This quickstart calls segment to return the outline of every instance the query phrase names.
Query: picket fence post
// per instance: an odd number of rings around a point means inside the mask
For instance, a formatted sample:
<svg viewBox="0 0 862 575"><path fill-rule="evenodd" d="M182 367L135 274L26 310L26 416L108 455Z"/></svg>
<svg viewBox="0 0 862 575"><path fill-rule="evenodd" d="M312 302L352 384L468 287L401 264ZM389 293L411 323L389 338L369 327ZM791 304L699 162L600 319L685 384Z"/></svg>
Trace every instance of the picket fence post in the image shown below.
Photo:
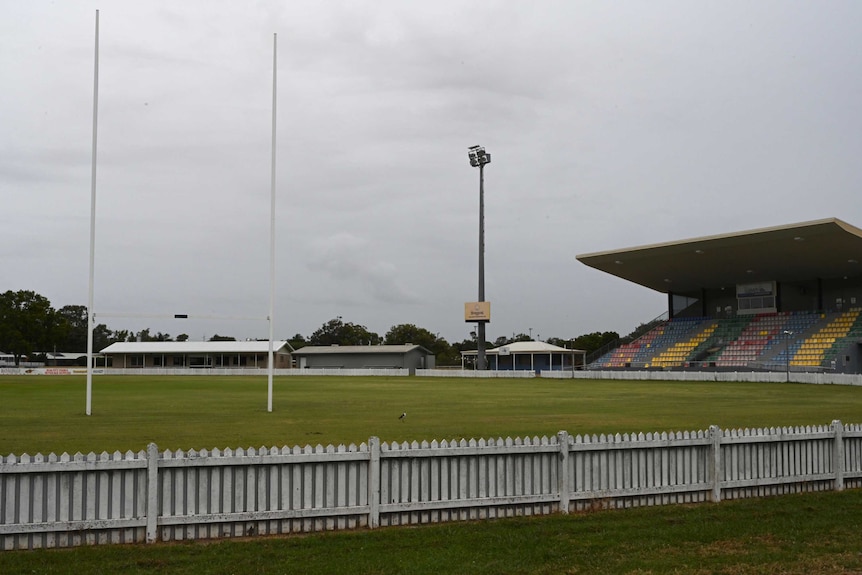
<svg viewBox="0 0 862 575"><path fill-rule="evenodd" d="M147 511L146 522L146 543L155 543L158 539L158 517L159 513L158 504L158 466L159 452L157 444L150 442L147 447L147 503L146 507Z"/></svg>
<svg viewBox="0 0 862 575"><path fill-rule="evenodd" d="M843 430L843 423L839 420L833 420L832 426L835 437L833 451L833 462L835 474L835 480L834 489L837 491L844 491L844 463Z"/></svg>
<svg viewBox="0 0 862 575"><path fill-rule="evenodd" d="M712 484L712 490L711 501L717 503L721 501L721 477L723 472L721 454L721 430L716 424L709 427L709 436L712 441L711 450L712 450L710 479Z"/></svg>
<svg viewBox="0 0 862 575"><path fill-rule="evenodd" d="M373 529L379 526L380 510L380 441L378 437L372 436L369 440L369 449L368 478L368 502L369 508L368 527Z"/></svg>
<svg viewBox="0 0 862 575"><path fill-rule="evenodd" d="M557 435L559 451L558 483L559 495L559 509L562 514L569 514L570 493L569 468L568 464L569 448L569 436L567 431L559 431Z"/></svg>

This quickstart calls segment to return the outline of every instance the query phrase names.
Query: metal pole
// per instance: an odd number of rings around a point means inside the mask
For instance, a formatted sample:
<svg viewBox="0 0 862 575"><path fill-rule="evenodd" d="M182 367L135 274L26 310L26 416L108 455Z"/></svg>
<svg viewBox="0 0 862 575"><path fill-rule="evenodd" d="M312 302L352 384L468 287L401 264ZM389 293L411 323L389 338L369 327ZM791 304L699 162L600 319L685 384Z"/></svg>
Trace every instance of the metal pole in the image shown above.
<svg viewBox="0 0 862 575"><path fill-rule="evenodd" d="M275 271L275 201L276 179L276 134L277 84L277 34L273 34L273 78L272 111L271 158L271 187L270 232L270 289L269 324L268 371L268 387L267 412L273 412L273 389L274 355L273 343L274 333Z"/></svg>
<svg viewBox="0 0 862 575"><path fill-rule="evenodd" d="M484 254L485 250L484 239L484 163L480 162L479 168L480 174L479 199L479 252L478 275L478 301L485 302L484 276ZM477 328L477 369L481 370L485 370L485 321L479 321Z"/></svg>
<svg viewBox="0 0 862 575"><path fill-rule="evenodd" d="M790 381L789 375L790 371L789 369L790 361L789 349L790 337L795 333L792 331L786 330L783 332L786 337L785 345L786 365L786 382Z"/></svg>
<svg viewBox="0 0 862 575"><path fill-rule="evenodd" d="M87 323L88 327L87 346L86 408L86 415L91 415L92 409L93 334L94 324L93 304L94 300L94 267L95 233L96 189L97 143L99 68L99 10L96 10L95 19L94 95L93 106L92 148L91 173L91 204L89 250L89 274Z"/></svg>
<svg viewBox="0 0 862 575"><path fill-rule="evenodd" d="M787 334L786 339L785 351L786 357L786 382L790 382L789 374L789 370L790 358L789 353L790 333L788 332L784 332Z"/></svg>

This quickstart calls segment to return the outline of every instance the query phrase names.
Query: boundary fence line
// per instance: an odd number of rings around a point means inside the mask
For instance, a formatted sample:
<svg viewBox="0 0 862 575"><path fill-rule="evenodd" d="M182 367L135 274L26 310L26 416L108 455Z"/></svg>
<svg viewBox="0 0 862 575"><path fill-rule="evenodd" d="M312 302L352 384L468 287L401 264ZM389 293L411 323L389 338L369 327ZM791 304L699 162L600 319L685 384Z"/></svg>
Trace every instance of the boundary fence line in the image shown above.
<svg viewBox="0 0 862 575"><path fill-rule="evenodd" d="M613 508L699 502L862 487L862 425L835 421L825 426L723 430L717 427L689 432L571 436L564 430L550 437L382 443L375 436L362 444L225 450L161 451L152 443L139 452L89 454L11 455L0 458L0 550L45 548L114 543L172 541L415 524Z"/></svg>
<svg viewBox="0 0 862 575"><path fill-rule="evenodd" d="M350 369L333 368L325 369L310 368L306 369L275 369L274 376L383 376L402 377L414 375L420 377L479 378L616 380L633 381L745 382L758 382L824 384L862 386L862 374L743 371L606 370L581 371L557 370L536 372L527 370L507 371L444 369L368 369L364 368ZM96 368L92 371L96 375L164 375L265 376L268 371L258 368L198 368L184 369L162 368ZM0 375L80 375L86 373L86 368L44 368L40 369L0 368Z"/></svg>

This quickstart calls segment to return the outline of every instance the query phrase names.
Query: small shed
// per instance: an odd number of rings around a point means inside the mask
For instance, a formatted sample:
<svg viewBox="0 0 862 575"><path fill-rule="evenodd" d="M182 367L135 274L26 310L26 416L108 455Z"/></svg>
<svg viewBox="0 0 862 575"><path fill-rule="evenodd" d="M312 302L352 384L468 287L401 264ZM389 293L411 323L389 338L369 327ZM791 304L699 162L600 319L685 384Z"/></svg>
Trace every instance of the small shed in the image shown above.
<svg viewBox="0 0 862 575"><path fill-rule="evenodd" d="M514 371L554 371L578 369L583 369L586 352L582 350L569 349L539 341L528 341L524 342L515 342L485 351L489 370ZM462 351L462 370L468 362L476 369L477 350Z"/></svg>
<svg viewBox="0 0 862 575"><path fill-rule="evenodd" d="M298 368L335 369L433 369L435 365L435 355L421 345L405 344L403 345L341 346L337 345L327 346L308 346L300 348L293 353Z"/></svg>

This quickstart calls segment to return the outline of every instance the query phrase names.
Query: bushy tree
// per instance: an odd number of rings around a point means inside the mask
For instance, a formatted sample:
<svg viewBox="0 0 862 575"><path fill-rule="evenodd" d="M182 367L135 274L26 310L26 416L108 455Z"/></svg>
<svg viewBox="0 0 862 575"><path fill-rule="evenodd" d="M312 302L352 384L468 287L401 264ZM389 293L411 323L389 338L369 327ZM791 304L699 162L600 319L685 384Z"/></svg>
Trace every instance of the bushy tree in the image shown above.
<svg viewBox="0 0 862 575"><path fill-rule="evenodd" d="M85 351L87 347L88 314L87 307L82 305L66 305L56 311L63 324L63 337L57 345L58 351L77 352ZM93 349L98 352L117 340L105 324L96 324L93 329Z"/></svg>
<svg viewBox="0 0 862 575"><path fill-rule="evenodd" d="M384 337L384 343L388 345L401 345L410 343L424 347L433 352L437 341L437 336L426 329L418 327L413 324L400 324L391 327Z"/></svg>
<svg viewBox="0 0 862 575"><path fill-rule="evenodd" d="M384 338L384 343L388 345L395 345L412 343L426 348L435 355L435 361L437 365L460 365L460 354L457 350L453 350L451 345L446 340L424 328L419 327L413 324L400 324L390 328Z"/></svg>
<svg viewBox="0 0 862 575"><path fill-rule="evenodd" d="M575 349L579 349L585 351L589 354L594 352L602 347L619 339L619 335L617 332L609 331L607 332L595 332L588 334L582 335L574 339L574 345Z"/></svg>
<svg viewBox="0 0 862 575"><path fill-rule="evenodd" d="M58 317L64 324L64 336L58 344L58 350L65 351L82 351L87 349L88 310L86 306L78 305L66 305L57 310Z"/></svg>
<svg viewBox="0 0 862 575"><path fill-rule="evenodd" d="M309 344L308 343L303 335L297 333L291 338L287 340L291 347L295 350L297 350Z"/></svg>
<svg viewBox="0 0 862 575"><path fill-rule="evenodd" d="M46 352L53 349L62 338L65 330L63 321L47 298L28 290L10 291L0 294L0 349L15 356L15 364L20 365L20 358L36 351Z"/></svg>
<svg viewBox="0 0 862 575"><path fill-rule="evenodd" d="M381 338L377 333L371 332L364 326L351 323L345 323L340 316L325 323L308 338L308 345L324 346L333 345L375 345L381 343Z"/></svg>

